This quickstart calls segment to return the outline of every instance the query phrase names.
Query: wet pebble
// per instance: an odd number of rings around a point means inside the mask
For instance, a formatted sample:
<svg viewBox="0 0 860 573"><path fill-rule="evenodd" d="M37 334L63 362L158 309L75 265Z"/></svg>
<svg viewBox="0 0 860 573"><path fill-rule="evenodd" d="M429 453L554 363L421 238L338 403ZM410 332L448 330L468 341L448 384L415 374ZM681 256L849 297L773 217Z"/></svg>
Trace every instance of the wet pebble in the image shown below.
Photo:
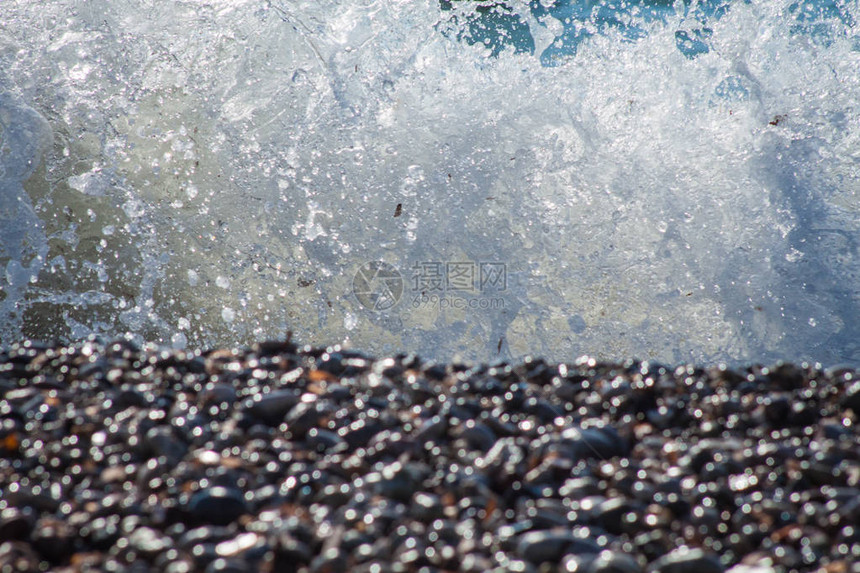
<svg viewBox="0 0 860 573"><path fill-rule="evenodd" d="M701 549L691 549L687 547L680 547L653 562L649 568L649 573L722 573L726 570L716 555L707 553Z"/></svg>
<svg viewBox="0 0 860 573"><path fill-rule="evenodd" d="M522 534L517 542L516 551L517 555L523 559L534 564L551 563L559 563L566 554L596 554L600 552L600 546L592 539L579 537L570 531L558 530L546 530L544 531L532 531Z"/></svg>
<svg viewBox="0 0 860 573"><path fill-rule="evenodd" d="M291 390L277 390L264 394L257 394L245 401L243 405L244 411L254 420L258 420L263 423L272 426L277 425L284 421L285 416L299 403L300 397L297 393Z"/></svg>
<svg viewBox="0 0 860 573"><path fill-rule="evenodd" d="M226 525L237 519L248 510L243 492L233 487L215 486L205 488L191 496L188 506L189 516L196 522L217 525Z"/></svg>
<svg viewBox="0 0 860 573"><path fill-rule="evenodd" d="M22 509L15 507L8 507L0 511L0 543L8 541L25 540L29 538L34 526L35 520L31 511L27 511L26 508Z"/></svg>
<svg viewBox="0 0 860 573"><path fill-rule="evenodd" d="M135 529L128 537L128 547L136 551L138 555L149 560L153 559L161 553L173 546L173 541L167 536L150 527L141 526Z"/></svg>

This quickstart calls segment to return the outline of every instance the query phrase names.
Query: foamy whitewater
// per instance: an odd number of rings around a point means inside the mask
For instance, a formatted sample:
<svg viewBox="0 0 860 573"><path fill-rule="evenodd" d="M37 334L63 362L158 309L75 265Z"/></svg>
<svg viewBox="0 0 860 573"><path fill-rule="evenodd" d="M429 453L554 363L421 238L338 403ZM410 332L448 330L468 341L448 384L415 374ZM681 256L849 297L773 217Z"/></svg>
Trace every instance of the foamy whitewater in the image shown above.
<svg viewBox="0 0 860 573"><path fill-rule="evenodd" d="M562 361L586 353L605 359L634 357L672 363L801 361L860 364L860 47L856 2L764 2L648 3L549 1L466 2L430 0L185 0L2 0L0 12L0 343L27 337L73 340L94 333L193 348L239 344L287 333L308 344L344 341L371 353L412 351L433 359L508 360L531 354Z"/></svg>

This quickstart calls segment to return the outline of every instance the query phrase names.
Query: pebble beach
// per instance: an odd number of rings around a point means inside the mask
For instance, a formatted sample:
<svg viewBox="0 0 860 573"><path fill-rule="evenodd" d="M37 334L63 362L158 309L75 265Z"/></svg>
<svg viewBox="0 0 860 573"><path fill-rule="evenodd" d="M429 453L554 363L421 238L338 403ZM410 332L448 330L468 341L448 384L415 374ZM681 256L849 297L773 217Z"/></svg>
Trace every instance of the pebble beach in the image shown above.
<svg viewBox="0 0 860 573"><path fill-rule="evenodd" d="M603 363L585 356L563 365L528 359L519 364L431 364L412 354L376 358L337 346L317 348L286 341L262 342L246 348L192 352L93 339L68 346L21 342L0 350L0 571L327 572L449 572L722 573L860 573L860 382L854 369L787 364L743 368L668 366L647 362Z"/></svg>

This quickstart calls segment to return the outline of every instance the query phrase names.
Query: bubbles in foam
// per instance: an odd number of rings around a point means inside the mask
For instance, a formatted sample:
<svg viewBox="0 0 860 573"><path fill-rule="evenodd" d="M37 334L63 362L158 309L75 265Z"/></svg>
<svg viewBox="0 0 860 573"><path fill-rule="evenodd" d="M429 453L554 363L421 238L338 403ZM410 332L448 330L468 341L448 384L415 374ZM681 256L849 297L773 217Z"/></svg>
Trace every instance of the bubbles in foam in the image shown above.
<svg viewBox="0 0 860 573"><path fill-rule="evenodd" d="M291 330L303 341L327 343L346 337L366 350L411 349L428 356L488 359L538 354L561 360L586 352L606 358L629 356L676 361L802 359L857 361L856 335L857 251L856 103L859 99L852 14L840 7L801 17L796 3L709 3L626 11L617 3L513 3L493 20L471 2L353 4L346 10L332 2L255 4L219 1L202 5L177 2L152 10L127 3L98 2L70 17L59 4L11 2L3 54L32 53L18 62L4 55L0 91L18 94L0 101L0 109L32 128L18 132L5 120L1 136L14 161L3 161L4 200L21 223L6 228L0 259L6 274L3 341L22 336L75 336L89 329L189 345L234 344ZM396 305L383 313L365 306L352 291L353 276L370 261L384 261L398 272L402 290ZM393 272L378 287L395 293Z"/></svg>

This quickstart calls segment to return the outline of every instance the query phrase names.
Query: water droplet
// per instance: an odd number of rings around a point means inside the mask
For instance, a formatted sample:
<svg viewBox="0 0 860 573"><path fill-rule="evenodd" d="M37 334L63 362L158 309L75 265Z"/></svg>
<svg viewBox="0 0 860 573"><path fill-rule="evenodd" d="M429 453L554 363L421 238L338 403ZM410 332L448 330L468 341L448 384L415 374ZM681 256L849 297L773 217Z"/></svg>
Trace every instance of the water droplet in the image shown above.
<svg viewBox="0 0 860 573"><path fill-rule="evenodd" d="M144 203L138 200L134 199L130 199L124 203L122 208L128 217L133 218L137 218L142 217L145 213L145 207Z"/></svg>
<svg viewBox="0 0 860 573"><path fill-rule="evenodd" d="M171 338L171 344L174 349L184 349L187 345L187 336L183 333L174 333Z"/></svg>
<svg viewBox="0 0 860 573"><path fill-rule="evenodd" d="M354 314L347 312L344 317L343 322L345 330L353 330L357 326L358 320Z"/></svg>

